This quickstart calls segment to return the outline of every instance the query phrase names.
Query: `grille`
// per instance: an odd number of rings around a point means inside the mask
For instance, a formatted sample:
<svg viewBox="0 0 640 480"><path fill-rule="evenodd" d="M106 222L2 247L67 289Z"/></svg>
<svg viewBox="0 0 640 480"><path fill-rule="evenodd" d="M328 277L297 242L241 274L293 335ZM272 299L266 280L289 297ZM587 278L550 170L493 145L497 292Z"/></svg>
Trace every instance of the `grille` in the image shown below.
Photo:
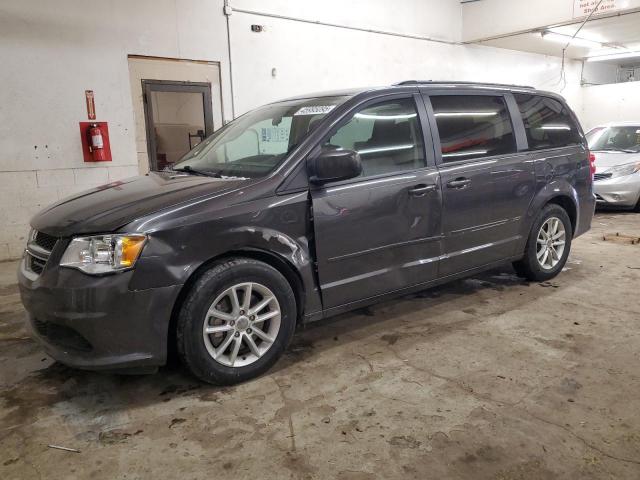
<svg viewBox="0 0 640 480"><path fill-rule="evenodd" d="M42 232L36 231L32 231L27 247L25 262L26 269L38 275L42 273L46 265L48 259L57 242L58 238L52 236Z"/></svg>
<svg viewBox="0 0 640 480"><path fill-rule="evenodd" d="M33 322L34 327L38 334L50 341L52 343L62 347L84 352L90 352L93 348L92 346L84 337L74 330L68 327L45 321L35 318Z"/></svg>
<svg viewBox="0 0 640 480"><path fill-rule="evenodd" d="M55 237L49 235L42 232L37 232L35 236L34 243L39 246L48 251L52 251L58 239Z"/></svg>
<svg viewBox="0 0 640 480"><path fill-rule="evenodd" d="M597 181L607 179L612 177L612 174L610 173L598 173L594 174L594 181Z"/></svg>
<svg viewBox="0 0 640 480"><path fill-rule="evenodd" d="M41 274L46 264L46 260L42 260L42 259L29 255L29 267L31 271L37 274Z"/></svg>

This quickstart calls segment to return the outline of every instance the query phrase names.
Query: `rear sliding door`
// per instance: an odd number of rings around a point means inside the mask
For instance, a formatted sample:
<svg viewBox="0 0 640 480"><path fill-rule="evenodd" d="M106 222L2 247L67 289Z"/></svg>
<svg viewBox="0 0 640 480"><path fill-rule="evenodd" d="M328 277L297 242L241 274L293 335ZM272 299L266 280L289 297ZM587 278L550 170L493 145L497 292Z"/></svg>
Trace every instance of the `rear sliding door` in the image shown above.
<svg viewBox="0 0 640 480"><path fill-rule="evenodd" d="M443 192L443 255L440 265L439 276L446 276L503 260L515 255L517 241L521 238L520 227L534 194L535 182L535 170L524 151L522 124L520 120L512 121L512 115L519 115L511 95L498 92L466 90L454 93L429 93L426 100L434 131L436 158L440 172Z"/></svg>

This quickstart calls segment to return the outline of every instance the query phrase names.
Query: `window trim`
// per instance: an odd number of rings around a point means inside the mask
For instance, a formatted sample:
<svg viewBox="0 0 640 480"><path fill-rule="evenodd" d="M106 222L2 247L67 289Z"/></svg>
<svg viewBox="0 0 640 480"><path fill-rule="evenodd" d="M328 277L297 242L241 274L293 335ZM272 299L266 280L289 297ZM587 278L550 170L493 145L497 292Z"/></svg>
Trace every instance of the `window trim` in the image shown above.
<svg viewBox="0 0 640 480"><path fill-rule="evenodd" d="M508 100L508 96L512 93L507 91L463 89L463 90L450 91L438 90L421 90L422 95L427 110L432 132L434 153L437 166L442 168L452 166L470 164L490 160L499 160L505 158L510 158L523 153L520 135L515 118L513 112ZM515 145L515 151L503 154L483 156L470 159L464 159L447 162L443 162L441 149L440 136L434 111L431 101L431 97L438 97L441 96L481 96L500 97L503 99L512 128Z"/></svg>
<svg viewBox="0 0 640 480"><path fill-rule="evenodd" d="M422 137L425 162L422 167L399 171L383 173L376 175L361 177L357 177L350 179L325 183L314 188L323 189L329 187L361 183L383 178L391 178L397 176L405 176L408 174L434 168L435 162L432 138L428 133L429 126L426 117L425 105L417 92L406 92L408 93L387 94L374 97L355 105L342 115L340 119L321 137L305 157L302 163L306 165L308 160L319 154L323 144L335 134L340 128L348 123L352 119L354 114L366 108L391 101L395 100L412 99L418 115L419 133Z"/></svg>
<svg viewBox="0 0 640 480"><path fill-rule="evenodd" d="M534 153L546 151L573 147L578 146L584 146L587 141L586 136L577 117L570 107L564 102L554 96L536 92L515 92L512 96L517 111L518 117L521 121L525 136L526 148L524 151ZM566 110L568 115L576 128L581 141L576 143L571 143L564 145L539 148L531 148L529 144L529 140L526 134L526 131L524 115L521 111L518 103L515 97L516 94L521 95L529 95L549 99L558 102L561 106L563 110Z"/></svg>

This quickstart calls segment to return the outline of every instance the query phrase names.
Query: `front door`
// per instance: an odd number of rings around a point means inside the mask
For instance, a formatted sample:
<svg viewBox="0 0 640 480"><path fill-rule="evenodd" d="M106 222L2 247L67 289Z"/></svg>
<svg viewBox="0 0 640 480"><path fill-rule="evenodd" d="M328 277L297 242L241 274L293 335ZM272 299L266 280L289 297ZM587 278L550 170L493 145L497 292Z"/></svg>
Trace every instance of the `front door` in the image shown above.
<svg viewBox="0 0 640 480"><path fill-rule="evenodd" d="M426 104L437 131L435 141L443 192L443 245L444 253L440 267L440 276L446 276L513 257L520 235L520 225L534 195L535 183L534 164L528 160L526 152L519 152L515 132L507 102L512 100L501 94L430 95L430 102Z"/></svg>
<svg viewBox="0 0 640 480"><path fill-rule="evenodd" d="M211 84L205 83L147 80L142 80L145 110L145 117L150 167L151 171L160 171L170 167L186 153L214 131L211 94Z"/></svg>
<svg viewBox="0 0 640 480"><path fill-rule="evenodd" d="M311 188L318 269L324 308L335 307L431 280L436 277L440 251L441 203L438 172L433 163L430 137L423 134L423 119L417 111L424 111L424 104L420 105L413 96L396 97L367 103L344 121L323 143L323 148L345 148L360 152L364 171L359 178Z"/></svg>

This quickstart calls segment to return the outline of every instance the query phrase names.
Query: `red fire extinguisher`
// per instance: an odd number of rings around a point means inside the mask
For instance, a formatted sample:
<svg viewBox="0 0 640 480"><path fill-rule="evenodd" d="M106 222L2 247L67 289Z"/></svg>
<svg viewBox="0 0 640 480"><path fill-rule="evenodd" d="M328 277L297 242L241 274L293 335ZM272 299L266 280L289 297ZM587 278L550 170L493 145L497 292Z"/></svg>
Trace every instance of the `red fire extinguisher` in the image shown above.
<svg viewBox="0 0 640 480"><path fill-rule="evenodd" d="M91 140L90 145L93 158L94 161L105 161L106 157L104 149L104 145L103 136L99 126L100 125L93 123L89 131L90 138Z"/></svg>

